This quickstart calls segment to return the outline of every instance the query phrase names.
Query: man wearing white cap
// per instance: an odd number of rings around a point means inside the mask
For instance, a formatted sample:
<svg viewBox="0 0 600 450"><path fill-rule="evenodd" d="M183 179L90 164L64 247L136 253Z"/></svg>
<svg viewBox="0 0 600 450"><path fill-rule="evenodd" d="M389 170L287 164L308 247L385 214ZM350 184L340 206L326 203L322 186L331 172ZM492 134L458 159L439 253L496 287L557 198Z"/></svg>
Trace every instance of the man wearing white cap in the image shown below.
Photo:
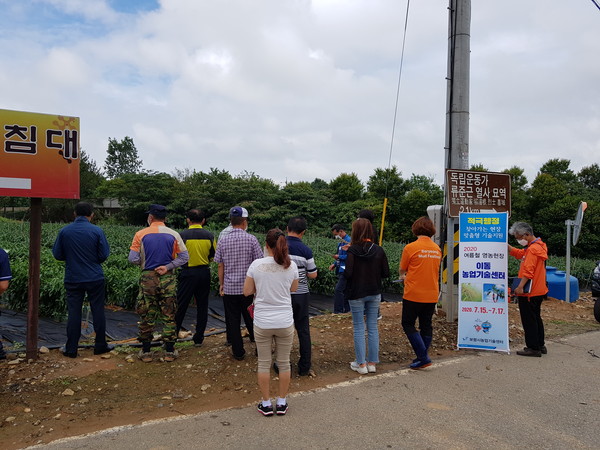
<svg viewBox="0 0 600 450"><path fill-rule="evenodd" d="M220 293L224 301L227 336L231 341L233 357L238 360L244 360L245 354L241 333L241 317L243 316L251 340L253 340L253 325L252 320L246 308L252 303L253 296L243 296L243 286L248 268L253 261L264 256L263 251L256 237L246 232L248 225L248 211L240 206L234 206L230 211L230 220L233 229L229 234L219 241L214 260L218 265L218 270L220 289Z"/></svg>

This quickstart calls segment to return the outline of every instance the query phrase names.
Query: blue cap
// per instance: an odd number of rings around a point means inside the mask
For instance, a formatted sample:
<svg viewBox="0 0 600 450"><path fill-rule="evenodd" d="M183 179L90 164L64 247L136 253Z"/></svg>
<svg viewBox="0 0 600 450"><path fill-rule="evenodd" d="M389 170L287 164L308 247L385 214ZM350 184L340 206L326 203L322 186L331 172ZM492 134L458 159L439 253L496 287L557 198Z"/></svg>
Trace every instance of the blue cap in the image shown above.
<svg viewBox="0 0 600 450"><path fill-rule="evenodd" d="M151 204L148 211L146 211L146 214L150 214L158 218L165 218L167 213L167 209L165 206L157 204Z"/></svg>
<svg viewBox="0 0 600 450"><path fill-rule="evenodd" d="M235 206L230 209L230 217L238 217L247 218L248 216L248 211L244 208L240 206Z"/></svg>

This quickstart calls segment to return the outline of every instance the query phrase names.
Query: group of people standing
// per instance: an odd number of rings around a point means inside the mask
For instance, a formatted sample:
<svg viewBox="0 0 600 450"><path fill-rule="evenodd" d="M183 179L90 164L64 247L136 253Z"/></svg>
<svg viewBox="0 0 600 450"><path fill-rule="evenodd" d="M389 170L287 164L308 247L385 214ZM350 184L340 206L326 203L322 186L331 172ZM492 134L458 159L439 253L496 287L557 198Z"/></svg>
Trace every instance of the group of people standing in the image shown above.
<svg viewBox="0 0 600 450"><path fill-rule="evenodd" d="M299 343L298 376L312 375L308 279L317 278L317 270L312 251L302 240L307 228L307 221L300 216L289 219L285 233L277 227L268 231L263 249L256 237L248 233L248 211L239 205L230 209L230 225L221 232L218 243L212 234L203 228L206 218L200 209L192 209L185 214L188 228L180 234L164 225L168 209L154 203L146 213L148 226L135 234L128 257L129 262L141 266L137 312L140 316L138 340L143 344L138 356L145 363L155 359L151 348L155 324L163 322L161 336L164 347L164 361L174 361L178 355L174 347L192 296L197 300L196 330L192 338L195 346L202 346L207 321L210 286L210 261L218 263L219 293L224 301L227 341L231 345L233 358L243 360L246 354L241 333L242 317L251 341L255 341L258 360L257 378L262 397L257 410L266 416L287 414L287 398L292 368L290 357L295 328ZM335 269L338 279L335 291L334 313L352 313L355 357L349 368L360 374L375 373L379 358L378 318L384 279L390 276L388 260L384 249L376 244L371 212L360 211L349 236L341 225L333 225L332 232L340 241L331 269ZM102 354L114 349L106 340L104 308L105 298L105 282L101 265L109 256L110 248L102 229L92 224L93 212L91 203L81 202L76 205L74 222L60 230L52 250L55 258L66 262L64 279L68 312L67 339L63 355L76 358L81 329L81 311L86 294L90 304L95 332L94 354ZM400 261L398 282L405 282L401 324L416 356L409 368L417 370L432 365L428 352L433 339L432 319L439 296L439 271L442 255L440 248L432 239L437 230L429 217L420 217L411 226L416 240L404 247ZM508 246L509 253L522 261L519 275L521 282L516 290L527 346L516 354L527 356L540 356L547 353L540 310L547 291L545 276L546 246L526 223L518 222L509 231L524 249ZM7 289L11 274L6 253L0 249L0 294ZM276 405L271 404L270 385L271 366L279 375ZM275 361L272 365L272 344L276 346ZM525 291L526 283L532 280L532 288ZM5 356L0 342L0 359Z"/></svg>

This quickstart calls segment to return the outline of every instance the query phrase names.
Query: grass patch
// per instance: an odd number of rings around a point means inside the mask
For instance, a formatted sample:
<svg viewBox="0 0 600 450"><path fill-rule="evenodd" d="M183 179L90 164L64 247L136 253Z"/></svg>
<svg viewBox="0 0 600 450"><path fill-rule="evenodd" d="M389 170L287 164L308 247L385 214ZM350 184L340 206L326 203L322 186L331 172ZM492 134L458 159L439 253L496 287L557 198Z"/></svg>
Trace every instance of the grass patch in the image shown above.
<svg viewBox="0 0 600 450"><path fill-rule="evenodd" d="M194 341L184 341L182 342L177 342L175 345L176 348L181 350L186 349L193 348L195 344Z"/></svg>
<svg viewBox="0 0 600 450"><path fill-rule="evenodd" d="M77 381L77 378L69 376L60 376L51 382L57 386L63 387L67 387Z"/></svg>
<svg viewBox="0 0 600 450"><path fill-rule="evenodd" d="M133 353L139 351L136 348L128 345L123 345L125 346L115 346L113 352L117 354L128 354Z"/></svg>

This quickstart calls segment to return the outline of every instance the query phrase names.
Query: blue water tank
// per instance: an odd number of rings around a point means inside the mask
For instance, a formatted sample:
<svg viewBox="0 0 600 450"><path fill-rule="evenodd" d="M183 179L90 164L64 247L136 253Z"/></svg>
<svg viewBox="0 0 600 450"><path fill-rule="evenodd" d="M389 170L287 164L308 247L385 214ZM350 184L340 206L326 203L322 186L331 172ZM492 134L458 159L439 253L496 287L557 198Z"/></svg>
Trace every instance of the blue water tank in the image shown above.
<svg viewBox="0 0 600 450"><path fill-rule="evenodd" d="M566 297L566 272L557 270L556 267L548 266L546 267L547 273L547 280L549 291L547 296L551 297L565 301ZM570 276L570 297L569 302L576 302L579 298L579 283L577 278L573 276Z"/></svg>

